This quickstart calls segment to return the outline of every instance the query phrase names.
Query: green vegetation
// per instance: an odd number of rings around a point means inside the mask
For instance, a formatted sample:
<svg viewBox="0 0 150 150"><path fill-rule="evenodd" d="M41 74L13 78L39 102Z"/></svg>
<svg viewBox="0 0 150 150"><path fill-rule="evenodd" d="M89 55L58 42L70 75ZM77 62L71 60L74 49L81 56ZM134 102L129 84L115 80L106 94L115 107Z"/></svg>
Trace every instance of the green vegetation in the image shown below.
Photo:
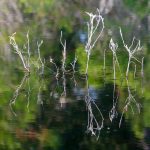
<svg viewBox="0 0 150 150"><path fill-rule="evenodd" d="M148 15L150 12L149 6L150 8L149 4L149 0L144 0L140 1L134 0L123 0L127 7L128 6L132 11L136 12L136 15L137 13L140 17L144 17L146 13Z"/></svg>

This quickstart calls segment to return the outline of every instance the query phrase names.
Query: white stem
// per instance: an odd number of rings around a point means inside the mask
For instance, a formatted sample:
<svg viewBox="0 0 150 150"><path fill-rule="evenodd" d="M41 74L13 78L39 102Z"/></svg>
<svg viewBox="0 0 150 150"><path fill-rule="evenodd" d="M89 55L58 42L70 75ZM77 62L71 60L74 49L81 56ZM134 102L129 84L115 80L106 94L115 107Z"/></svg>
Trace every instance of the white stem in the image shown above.
<svg viewBox="0 0 150 150"><path fill-rule="evenodd" d="M128 63L126 71L126 77L128 77L130 65L131 59L129 55Z"/></svg>
<svg viewBox="0 0 150 150"><path fill-rule="evenodd" d="M87 54L87 60L86 67L86 71L85 73L87 76L88 72L88 68L89 62L90 54Z"/></svg>
<svg viewBox="0 0 150 150"><path fill-rule="evenodd" d="M30 69L30 59L31 55L30 50L30 43L29 36L29 32L28 30L27 37L27 46L28 58L28 66Z"/></svg>
<svg viewBox="0 0 150 150"><path fill-rule="evenodd" d="M114 81L116 78L116 63L114 53L113 56L113 64L114 76Z"/></svg>

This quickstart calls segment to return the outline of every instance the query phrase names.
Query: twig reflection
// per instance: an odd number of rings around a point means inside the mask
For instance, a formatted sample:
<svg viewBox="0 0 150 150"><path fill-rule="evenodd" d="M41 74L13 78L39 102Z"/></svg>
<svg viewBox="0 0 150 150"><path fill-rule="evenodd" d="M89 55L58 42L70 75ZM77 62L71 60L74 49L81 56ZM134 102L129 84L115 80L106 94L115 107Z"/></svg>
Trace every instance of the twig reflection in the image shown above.
<svg viewBox="0 0 150 150"><path fill-rule="evenodd" d="M73 73L71 80L72 79L76 88L77 85L77 82L75 78L76 69L75 71L77 60L77 56L75 55L74 61L71 63L70 63L72 67Z"/></svg>
<svg viewBox="0 0 150 150"><path fill-rule="evenodd" d="M88 119L87 132L89 132L93 135L97 136L97 138L99 138L100 132L103 127L104 118L102 113L98 106L97 105L92 97L90 96L89 89L88 76L86 79L86 90L85 101L88 113ZM94 106L98 112L98 114L100 117L100 119L96 117L96 115L94 113L92 105L93 106Z"/></svg>
<svg viewBox="0 0 150 150"><path fill-rule="evenodd" d="M114 118L117 118L118 114L116 106L117 108L117 106L119 95L119 93L116 88L116 80L114 80L113 94L113 104L112 108L109 113L109 118L111 122L112 122Z"/></svg>
<svg viewBox="0 0 150 150"><path fill-rule="evenodd" d="M27 79L27 77L30 75L27 73L26 72L22 80L21 81L21 82L13 94L13 98L11 99L9 103L11 110L16 117L16 114L13 109L12 106L12 105L16 103L16 100L19 95L21 89ZM27 97L29 98L29 96ZM29 103L29 99L28 100ZM27 105L29 105L28 103Z"/></svg>
<svg viewBox="0 0 150 150"><path fill-rule="evenodd" d="M125 101L125 106L123 108L122 114L120 119L119 126L120 128L122 121L123 115L124 115L126 111L127 113L129 106L134 116L134 108L132 107L136 107L138 111L139 114L141 109L141 104L137 102L134 95L133 95L129 86L129 82L127 78L126 80L128 92L128 96Z"/></svg>

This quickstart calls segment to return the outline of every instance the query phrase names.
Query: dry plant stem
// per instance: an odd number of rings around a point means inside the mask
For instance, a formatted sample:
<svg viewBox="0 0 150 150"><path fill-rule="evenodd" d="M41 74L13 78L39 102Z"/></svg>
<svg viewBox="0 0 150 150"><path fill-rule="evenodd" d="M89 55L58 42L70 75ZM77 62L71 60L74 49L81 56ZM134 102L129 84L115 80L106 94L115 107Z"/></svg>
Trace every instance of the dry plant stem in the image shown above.
<svg viewBox="0 0 150 150"><path fill-rule="evenodd" d="M104 51L104 56L103 67L104 72L106 69L106 48Z"/></svg>
<svg viewBox="0 0 150 150"><path fill-rule="evenodd" d="M75 57L73 62L71 63L70 63L72 67L73 71L74 75L76 71L75 70L76 65L77 61L77 57L75 53Z"/></svg>
<svg viewBox="0 0 150 150"><path fill-rule="evenodd" d="M90 54L87 54L87 58L86 69L86 74L85 72L86 76L88 74L88 70L89 62Z"/></svg>
<svg viewBox="0 0 150 150"><path fill-rule="evenodd" d="M60 42L63 48L62 57L63 55L62 62L62 72L65 73L66 71L65 67L66 69L66 42L65 40L63 44L62 39L62 32L61 30Z"/></svg>
<svg viewBox="0 0 150 150"><path fill-rule="evenodd" d="M141 69L141 76L144 77L144 57L142 58Z"/></svg>
<svg viewBox="0 0 150 150"><path fill-rule="evenodd" d="M63 80L63 84L62 82L63 86L63 91L61 95L61 97L67 98L65 97L67 96L66 89L66 75L64 71L63 72L62 78ZM62 108L62 105L61 106Z"/></svg>
<svg viewBox="0 0 150 150"><path fill-rule="evenodd" d="M28 31L26 36L27 38L27 47L28 59L28 68L30 68L30 59L31 55L30 50L30 44L29 35L29 31Z"/></svg>
<svg viewBox="0 0 150 150"><path fill-rule="evenodd" d="M16 44L15 35L17 33L12 34L10 37L9 35L10 43L13 47L15 51L15 53L17 53L19 57L20 58L24 68L27 72L30 72L29 67L29 65L25 58L25 55L24 57L20 49L19 48L17 42ZM30 54L29 48L28 50L29 51L28 54Z"/></svg>
<svg viewBox="0 0 150 150"><path fill-rule="evenodd" d="M119 93L116 89L116 80L114 80L113 94L113 104L112 108L109 113L109 118L111 122L112 122L114 118L116 118L118 114L117 109L116 109L119 97Z"/></svg>
<svg viewBox="0 0 150 150"><path fill-rule="evenodd" d="M141 104L137 102L135 98L132 94L129 86L129 82L128 79L126 79L128 91L128 96L125 101L125 105L123 109L119 124L119 128L121 125L123 116L125 112L127 112L129 107L130 107L133 114L134 116L134 110L132 105L135 105L138 111L139 114L141 109Z"/></svg>
<svg viewBox="0 0 150 150"><path fill-rule="evenodd" d="M70 63L72 67L73 71L72 79L73 79L75 87L77 86L77 82L75 78L75 74L76 70L75 69L77 61L77 57L75 53L75 57L73 62L71 63Z"/></svg>
<svg viewBox="0 0 150 150"><path fill-rule="evenodd" d="M97 105L94 101L90 96L89 89L88 78L86 78L86 85L87 83L86 88L86 92L87 92L85 96L85 100L88 112L88 120L87 131L90 132L92 133L90 134L97 136L98 139L100 132L100 131L103 127L103 124L104 118L101 111L100 110ZM101 121L101 125L98 120L95 116L93 112L93 110L92 105L95 106L96 110L97 109L99 116L100 114L100 118L99 120Z"/></svg>
<svg viewBox="0 0 150 150"><path fill-rule="evenodd" d="M113 77L115 81L116 77L116 63L118 66L119 70L121 74L122 77L122 75L119 63L116 53L118 46L118 45L119 44L115 43L114 42L111 38L109 45L110 50L112 51L113 57L113 65L114 77Z"/></svg>
<svg viewBox="0 0 150 150"><path fill-rule="evenodd" d="M89 16L90 18L88 24L87 22L88 32L88 37L87 42L85 46L85 50L87 54L86 70L85 72L87 75L88 71L88 66L90 57L91 51L100 37L101 37L104 27L104 23L103 18L100 14L100 10L98 8L97 10L97 14L93 14L88 12L86 12ZM102 25L102 28L100 32L99 32L97 36L96 35L96 31L97 31L100 25L100 21ZM94 40L94 37L95 35L96 37Z"/></svg>
<svg viewBox="0 0 150 150"><path fill-rule="evenodd" d="M66 77L64 72L62 77L63 79L63 91L62 96L66 97L67 93L66 95Z"/></svg>
<svg viewBox="0 0 150 150"><path fill-rule="evenodd" d="M126 72L126 77L128 77L130 66L131 60L134 60L141 64L141 63L135 56L136 53L142 50L142 48L140 44L140 40L138 41L134 48L133 47L133 46L135 42L135 38L134 36L131 44L130 46L129 46L125 44L122 33L121 28L120 29L120 33L123 44L123 45L128 53L128 62Z"/></svg>
<svg viewBox="0 0 150 150"><path fill-rule="evenodd" d="M128 62L126 73L126 77L128 77L130 67L131 57L130 59L129 57Z"/></svg>
<svg viewBox="0 0 150 150"><path fill-rule="evenodd" d="M41 43L37 42L37 46L38 56L38 60L41 64L41 69L42 67L41 74L44 74L44 63L46 62L42 61L40 50L40 48L43 43L43 41L39 42Z"/></svg>
<svg viewBox="0 0 150 150"><path fill-rule="evenodd" d="M66 42L65 40L63 44L62 39L62 33L61 31L60 42L63 48L62 57L63 55L62 62L62 68L61 66L63 75L62 77L63 81L63 92L61 96L67 97L66 96L66 78L65 74L66 70Z"/></svg>
<svg viewBox="0 0 150 150"><path fill-rule="evenodd" d="M136 67L136 63L132 61L130 62L134 64L134 79L136 76L136 69L137 71Z"/></svg>
<svg viewBox="0 0 150 150"><path fill-rule="evenodd" d="M56 75L55 76L58 81L59 71L59 69L56 64L50 56L50 63L52 63L55 67L56 71Z"/></svg>
<svg viewBox="0 0 150 150"><path fill-rule="evenodd" d="M143 86L144 82L144 56L142 59L141 70L141 74L142 78L141 83L141 90L142 88L141 92L143 95L144 90Z"/></svg>

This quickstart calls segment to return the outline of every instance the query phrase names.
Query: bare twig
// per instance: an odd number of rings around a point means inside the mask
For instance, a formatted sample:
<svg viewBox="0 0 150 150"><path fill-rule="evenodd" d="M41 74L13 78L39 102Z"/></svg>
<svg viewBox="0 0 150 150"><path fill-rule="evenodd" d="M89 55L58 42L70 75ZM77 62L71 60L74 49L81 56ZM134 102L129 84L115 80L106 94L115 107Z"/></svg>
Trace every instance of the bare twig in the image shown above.
<svg viewBox="0 0 150 150"><path fill-rule="evenodd" d="M144 77L144 57L142 58L141 69L141 76Z"/></svg>
<svg viewBox="0 0 150 150"><path fill-rule="evenodd" d="M52 63L55 67L56 71L56 75L55 76L58 81L59 72L59 68L58 67L51 57L50 58L50 63Z"/></svg>
<svg viewBox="0 0 150 150"><path fill-rule="evenodd" d="M38 60L41 64L41 72L39 73L44 74L44 68L45 60L42 61L41 55L40 48L43 43L43 41L40 42L40 44L37 40L37 48L38 54L38 58L37 62Z"/></svg>
<svg viewBox="0 0 150 150"><path fill-rule="evenodd" d="M30 50L30 44L29 35L29 31L28 31L26 36L27 38L27 47L28 59L28 68L30 68L30 59L31 55Z"/></svg>
<svg viewBox="0 0 150 150"><path fill-rule="evenodd" d="M62 70L65 74L66 70L65 67L66 69L66 39L63 44L62 39L62 32L61 30L60 42L63 48L62 55L63 56L62 61Z"/></svg>
<svg viewBox="0 0 150 150"><path fill-rule="evenodd" d="M24 68L27 72L30 72L30 67L29 69L30 65L29 63L30 55L30 50L28 47L28 62L27 59L26 60L25 56L23 56L22 52L19 47L17 43L16 44L15 35L17 33L12 34L10 37L9 35L10 43L13 47L15 51L16 55L17 53L19 57L20 58ZM28 44L29 46L29 38L27 35Z"/></svg>
<svg viewBox="0 0 150 150"><path fill-rule="evenodd" d="M75 70L76 65L78 57L77 59L77 57L75 53L75 57L73 62L71 63L70 63L72 67L73 71L74 75L76 71Z"/></svg>
<svg viewBox="0 0 150 150"><path fill-rule="evenodd" d="M70 63L72 67L73 73L71 80L72 79L73 79L75 87L76 87L77 83L75 77L76 69L75 71L77 60L78 59L75 53L75 57L73 62L71 63Z"/></svg>
<svg viewBox="0 0 150 150"><path fill-rule="evenodd" d="M136 53L142 50L141 44L140 43L140 39L136 44L134 48L133 47L133 46L135 42L135 38L134 36L131 44L130 46L129 46L125 44L122 33L121 28L120 29L120 33L124 48L125 48L128 53L128 62L126 72L126 77L128 77L129 71L131 60L133 61L134 60L139 63L141 64L142 62L139 61L135 56Z"/></svg>
<svg viewBox="0 0 150 150"><path fill-rule="evenodd" d="M122 75L119 63L116 53L118 46L118 44L117 43L113 43L115 42L111 39L109 44L109 48L110 48L113 54L113 63L114 77L114 81L116 78L116 63L118 66L119 70L121 74Z"/></svg>
<svg viewBox="0 0 150 150"><path fill-rule="evenodd" d="M101 10L97 9L97 14L93 14L88 12L86 12L89 16L90 18L88 24L87 22L88 32L88 37L87 42L85 46L85 50L87 54L87 59L86 68L86 72L85 72L87 75L88 71L88 66L90 57L91 51L95 45L98 40L101 36L104 29L104 23L103 19L104 20L102 16L100 15L100 11ZM95 36L96 32L100 25L100 21L102 25L102 28L100 32L98 34L94 40L94 34Z"/></svg>
<svg viewBox="0 0 150 150"><path fill-rule="evenodd" d="M66 68L66 39L63 44L62 37L62 32L61 30L60 42L63 48L62 55L63 56L62 61L62 66L61 67L63 75L62 74L63 84L63 93L60 95L66 98L66 74L65 76Z"/></svg>

